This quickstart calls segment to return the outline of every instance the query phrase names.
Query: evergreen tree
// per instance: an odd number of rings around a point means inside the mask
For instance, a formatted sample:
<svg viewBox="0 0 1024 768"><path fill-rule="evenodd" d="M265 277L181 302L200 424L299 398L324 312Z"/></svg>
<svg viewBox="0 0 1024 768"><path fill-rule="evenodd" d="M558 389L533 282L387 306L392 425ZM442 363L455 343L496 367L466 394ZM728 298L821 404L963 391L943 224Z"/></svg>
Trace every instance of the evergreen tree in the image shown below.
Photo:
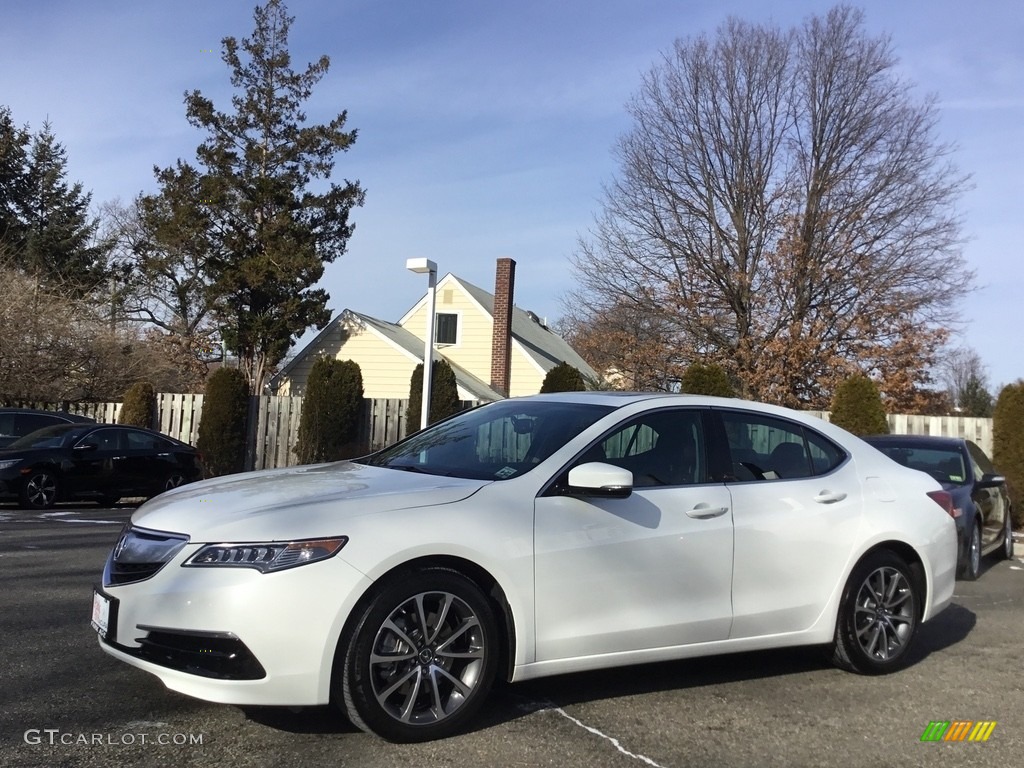
<svg viewBox="0 0 1024 768"><path fill-rule="evenodd" d="M1007 478L1010 496L1013 501L1014 526L1018 528L1024 526L1024 463L1024 390L1024 379L1003 387L998 396L993 413L993 462L998 472Z"/></svg>
<svg viewBox="0 0 1024 768"><path fill-rule="evenodd" d="M736 397L736 394L725 370L716 364L693 363L686 370L681 379L681 391L685 393L724 397Z"/></svg>
<svg viewBox="0 0 1024 768"><path fill-rule="evenodd" d="M26 195L26 176L27 152L30 142L28 128L20 128L15 125L9 107L0 106L0 246L4 246L4 250L11 252L21 247L24 237L24 227L20 218Z"/></svg>
<svg viewBox="0 0 1024 768"><path fill-rule="evenodd" d="M855 375L844 380L837 388L832 401L830 422L858 436L889 433L888 422L878 389L871 379L863 375Z"/></svg>
<svg viewBox="0 0 1024 768"><path fill-rule="evenodd" d="M187 229L199 223L206 242L194 246L201 249L229 349L235 350L252 392L259 393L265 380L290 347L292 338L312 326L322 327L329 319L326 291L314 288L325 267L343 254L354 227L349 221L350 209L363 203L364 193L357 182L311 186L315 180L330 178L336 154L347 150L355 141L356 131L345 131L345 111L326 124L306 126L302 107L330 66L326 55L299 73L292 71L287 37L292 21L282 0L270 0L255 9L254 35L239 42L233 37L224 38L222 58L231 70L231 83L236 89L230 112L217 111L212 101L195 90L185 96L187 121L209 135L197 149L198 170L180 161L176 169L157 172L162 193Z"/></svg>
<svg viewBox="0 0 1024 768"><path fill-rule="evenodd" d="M50 122L45 122L41 130L33 138L27 158L24 195L20 202L20 217L23 227L23 237L15 257L25 270L65 292L80 296L96 288L105 278L106 255L111 247L105 243L93 244L99 222L88 214L91 194L84 192L81 182L68 184L66 149L55 139Z"/></svg>
<svg viewBox="0 0 1024 768"><path fill-rule="evenodd" d="M435 360L432 366L431 385L431 405L428 420L428 425L460 411L462 407L458 394L457 383L454 372L446 360ZM423 364L418 364L411 375L409 404L406 413L406 434L412 434L420 429L422 406Z"/></svg>
<svg viewBox="0 0 1024 768"><path fill-rule="evenodd" d="M248 387L244 374L236 368L220 368L211 375L206 386L196 448L202 454L205 477L211 477L242 472L244 468L247 431L248 403Z"/></svg>
<svg viewBox="0 0 1024 768"><path fill-rule="evenodd" d="M132 385L125 393L118 419L118 424L151 428L155 409L156 399L153 385L147 381L140 381Z"/></svg>
<svg viewBox="0 0 1024 768"><path fill-rule="evenodd" d="M342 361L321 356L313 363L303 399L296 453L301 464L338 460L351 451L357 441L364 406L362 377L359 365L352 360Z"/></svg>
<svg viewBox="0 0 1024 768"><path fill-rule="evenodd" d="M548 371L542 383L540 392L545 393L579 391L586 391L586 386L582 374L578 369L563 361Z"/></svg>

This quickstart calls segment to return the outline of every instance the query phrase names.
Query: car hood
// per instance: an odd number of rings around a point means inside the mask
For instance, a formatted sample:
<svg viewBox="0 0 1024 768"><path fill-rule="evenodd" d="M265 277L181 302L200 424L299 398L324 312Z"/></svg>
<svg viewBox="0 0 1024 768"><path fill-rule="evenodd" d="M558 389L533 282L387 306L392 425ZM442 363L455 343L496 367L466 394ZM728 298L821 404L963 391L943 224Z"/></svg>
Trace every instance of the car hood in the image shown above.
<svg viewBox="0 0 1024 768"><path fill-rule="evenodd" d="M345 534L344 522L351 517L395 510L452 503L466 498L492 481L446 477L343 462L237 474L186 485L159 495L139 508L132 516L133 524L149 529L186 534L194 542L254 541L287 540Z"/></svg>

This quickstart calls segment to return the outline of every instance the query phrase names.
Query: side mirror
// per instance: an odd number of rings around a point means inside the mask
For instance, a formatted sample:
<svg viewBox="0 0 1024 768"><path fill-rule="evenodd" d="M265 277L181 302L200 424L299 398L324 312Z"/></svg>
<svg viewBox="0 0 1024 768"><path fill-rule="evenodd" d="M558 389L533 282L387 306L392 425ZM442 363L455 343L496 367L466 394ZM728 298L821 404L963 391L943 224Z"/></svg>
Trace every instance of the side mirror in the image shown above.
<svg viewBox="0 0 1024 768"><path fill-rule="evenodd" d="M631 495L633 487L633 477L630 471L610 464L599 462L591 462L576 466L568 472L568 494L606 498L626 498Z"/></svg>
<svg viewBox="0 0 1024 768"><path fill-rule="evenodd" d="M987 473L982 476L982 478L975 484L977 488L990 488L997 487L1004 484L1006 481L1005 477L1001 475Z"/></svg>

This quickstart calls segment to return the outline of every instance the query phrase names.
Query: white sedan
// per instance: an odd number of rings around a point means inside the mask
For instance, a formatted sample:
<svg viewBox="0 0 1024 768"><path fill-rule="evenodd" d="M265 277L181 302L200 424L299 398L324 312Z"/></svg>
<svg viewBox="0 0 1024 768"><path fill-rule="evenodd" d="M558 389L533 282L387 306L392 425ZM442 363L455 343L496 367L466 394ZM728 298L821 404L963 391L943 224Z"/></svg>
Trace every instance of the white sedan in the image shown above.
<svg viewBox="0 0 1024 768"><path fill-rule="evenodd" d="M917 628L949 604L955 583L956 533L949 496L931 477L896 464L851 434L806 414L756 403L707 397L592 392L514 398L464 412L361 460L234 475L197 483L161 494L138 509L114 546L93 601L93 621L104 652L158 676L167 687L202 699L240 705L338 705L354 724L397 742L439 738L462 728L483 703L496 677L513 682L568 672L783 646L827 644L837 664L864 674L885 673L904 666Z"/></svg>

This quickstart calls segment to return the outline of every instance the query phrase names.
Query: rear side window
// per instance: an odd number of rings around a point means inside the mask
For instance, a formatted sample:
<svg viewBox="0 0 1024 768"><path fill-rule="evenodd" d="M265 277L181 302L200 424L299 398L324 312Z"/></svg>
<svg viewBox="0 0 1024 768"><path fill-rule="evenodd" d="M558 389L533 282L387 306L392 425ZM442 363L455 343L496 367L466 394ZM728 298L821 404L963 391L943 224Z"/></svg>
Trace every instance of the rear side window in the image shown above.
<svg viewBox="0 0 1024 768"><path fill-rule="evenodd" d="M797 423L755 413L734 411L720 411L727 439L731 462L731 475L725 479L736 481L768 481L804 478L824 474L836 468L845 458L845 453L831 441Z"/></svg>
<svg viewBox="0 0 1024 768"><path fill-rule="evenodd" d="M16 434L21 435L26 435L39 429L53 425L66 423L64 419L59 418L43 414L18 414L16 417Z"/></svg>

